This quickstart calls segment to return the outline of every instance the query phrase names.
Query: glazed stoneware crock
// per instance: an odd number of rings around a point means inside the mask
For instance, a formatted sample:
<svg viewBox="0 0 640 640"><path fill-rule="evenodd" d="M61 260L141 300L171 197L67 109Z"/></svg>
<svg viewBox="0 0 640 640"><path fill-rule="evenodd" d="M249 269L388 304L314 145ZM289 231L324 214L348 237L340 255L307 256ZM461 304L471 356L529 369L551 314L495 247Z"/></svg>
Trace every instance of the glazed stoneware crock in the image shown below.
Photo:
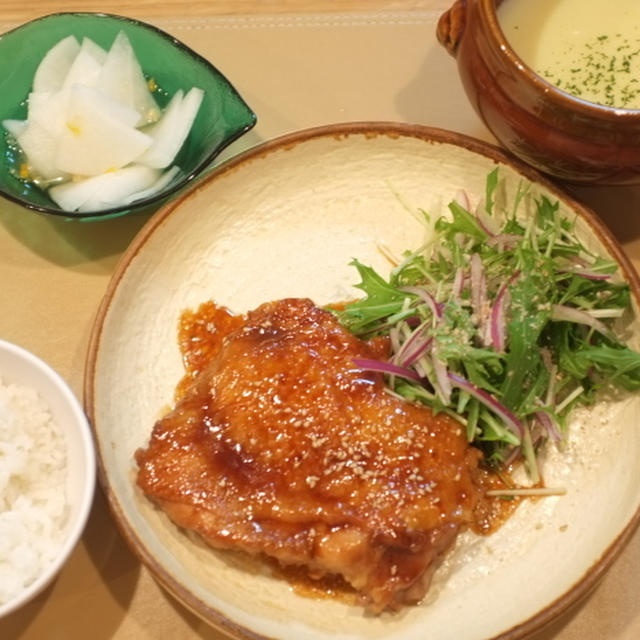
<svg viewBox="0 0 640 640"><path fill-rule="evenodd" d="M499 25L496 9L503 0L457 0L449 10L441 16L437 28L438 40L456 59L461 80L472 105L490 130L503 146L529 164L555 177L576 183L607 184L640 184L640 110L620 109L597 105L574 97L556 88L534 73L513 51Z"/></svg>

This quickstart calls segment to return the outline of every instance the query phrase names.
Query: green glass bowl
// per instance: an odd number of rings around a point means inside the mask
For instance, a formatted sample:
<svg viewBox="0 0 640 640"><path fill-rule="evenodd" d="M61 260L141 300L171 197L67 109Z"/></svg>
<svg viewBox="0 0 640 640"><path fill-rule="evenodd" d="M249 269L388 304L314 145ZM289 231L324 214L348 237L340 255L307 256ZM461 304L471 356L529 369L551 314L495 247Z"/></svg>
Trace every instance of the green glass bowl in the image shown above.
<svg viewBox="0 0 640 640"><path fill-rule="evenodd" d="M44 54L57 42L68 35L74 35L80 40L84 35L108 50L119 30L124 31L130 40L145 75L154 79L161 90L153 95L162 108L178 89L188 90L195 86L204 90L204 99L189 135L174 162L183 169L169 185L150 197L124 206L89 212L71 212L62 210L38 187L18 177L19 154L3 128L0 137L0 195L33 211L73 219L90 220L120 216L135 211L148 211L160 205L205 171L224 148L252 128L256 122L256 116L229 81L212 64L179 41L157 28L131 18L97 13L56 13L36 19L0 36L0 59L8 63L0 66L0 119L25 119L27 111L26 99L30 91L35 71Z"/></svg>

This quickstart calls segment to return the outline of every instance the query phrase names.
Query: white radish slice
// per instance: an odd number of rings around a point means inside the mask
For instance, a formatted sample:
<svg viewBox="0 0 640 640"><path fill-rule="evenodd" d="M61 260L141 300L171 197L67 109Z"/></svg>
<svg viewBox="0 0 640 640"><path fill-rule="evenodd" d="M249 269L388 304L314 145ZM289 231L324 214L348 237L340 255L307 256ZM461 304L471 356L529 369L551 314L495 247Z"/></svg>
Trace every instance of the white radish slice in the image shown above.
<svg viewBox="0 0 640 640"><path fill-rule="evenodd" d="M164 189L174 178L180 171L179 167L174 165L174 166L164 172L156 182L149 187L145 189L132 194L125 198L122 204L128 204L140 200L145 199Z"/></svg>
<svg viewBox="0 0 640 640"><path fill-rule="evenodd" d="M33 91L28 95L27 102L27 120L34 120L34 116L50 98L58 92L46 92L42 91L38 92Z"/></svg>
<svg viewBox="0 0 640 640"><path fill-rule="evenodd" d="M149 149L141 156L136 160L140 163L155 168L164 168L169 164L165 162L166 151L164 153L164 140L170 138L180 125L181 107L184 96L183 90L179 89L172 97L166 106L160 120L156 123L144 129L145 133L151 137L153 141Z"/></svg>
<svg viewBox="0 0 640 640"><path fill-rule="evenodd" d="M50 92L33 92L29 94L28 101L28 121L37 123L53 136L59 135L66 122L71 92L70 90L63 90L52 93Z"/></svg>
<svg viewBox="0 0 640 640"><path fill-rule="evenodd" d="M84 38L79 51L70 68L68 73L63 82L62 88L68 88L76 84L80 84L89 87L95 86L99 79L102 68L107 56L107 52L89 38Z"/></svg>
<svg viewBox="0 0 640 640"><path fill-rule="evenodd" d="M77 105L80 101L84 106L88 105L115 120L116 120L126 127L135 128L138 116L136 111L112 99L103 93L100 89L76 85L70 91L71 99L67 108L67 113L69 113L73 105Z"/></svg>
<svg viewBox="0 0 640 640"><path fill-rule="evenodd" d="M157 121L160 116L160 110L150 92L142 70L129 40L125 33L120 31L116 37L103 66L97 85L103 92L115 100L135 110L140 116L136 126L143 126Z"/></svg>
<svg viewBox="0 0 640 640"><path fill-rule="evenodd" d="M34 176L46 179L54 179L64 176L64 171L60 170L56 165L55 159L57 143L55 138L39 124L35 122L29 122L25 128L16 138L22 150L25 154Z"/></svg>
<svg viewBox="0 0 640 640"><path fill-rule="evenodd" d="M160 175L160 171L141 165L134 164L119 170L90 179L99 181L99 187L89 199L78 208L81 212L96 211L125 204L126 198L131 194L144 190L155 183Z"/></svg>
<svg viewBox="0 0 640 640"><path fill-rule="evenodd" d="M97 177L84 179L77 181L69 181L52 187L47 191L52 200L62 209L71 212L75 211L89 199L94 193L97 187L93 181L103 177L98 175Z"/></svg>
<svg viewBox="0 0 640 640"><path fill-rule="evenodd" d="M183 97L183 93L180 89L170 101L160 121L146 131L153 137L153 143L147 152L138 158L138 162L154 168L164 168L171 164L182 146L190 131L205 93L201 89L194 87Z"/></svg>
<svg viewBox="0 0 640 640"><path fill-rule="evenodd" d="M146 188L158 179L159 172L139 165L134 165L119 170L89 178L57 185L48 190L53 200L63 209L67 211L93 211L118 206L130 194Z"/></svg>
<svg viewBox="0 0 640 640"><path fill-rule="evenodd" d="M33 90L37 92L51 92L58 91L62 86L74 61L80 50L80 45L74 36L68 36L57 43L46 53L35 72L33 83Z"/></svg>
<svg viewBox="0 0 640 640"><path fill-rule="evenodd" d="M23 133L28 125L28 122L25 120L7 119L2 122L3 127L16 139Z"/></svg>
<svg viewBox="0 0 640 640"><path fill-rule="evenodd" d="M28 99L28 120L36 122L54 136L59 136L68 123L71 101L78 92L82 92L80 99L86 101L95 101L96 108L128 127L134 127L138 117L137 112L108 98L97 89L75 85L70 89L65 89L54 93L42 92L31 92Z"/></svg>
<svg viewBox="0 0 640 640"><path fill-rule="evenodd" d="M72 174L84 176L93 176L118 169L133 161L151 146L152 138L114 117L114 103L100 92L82 87L76 86L70 100L65 126L59 135L55 163L62 170ZM126 108L118 106L118 111Z"/></svg>

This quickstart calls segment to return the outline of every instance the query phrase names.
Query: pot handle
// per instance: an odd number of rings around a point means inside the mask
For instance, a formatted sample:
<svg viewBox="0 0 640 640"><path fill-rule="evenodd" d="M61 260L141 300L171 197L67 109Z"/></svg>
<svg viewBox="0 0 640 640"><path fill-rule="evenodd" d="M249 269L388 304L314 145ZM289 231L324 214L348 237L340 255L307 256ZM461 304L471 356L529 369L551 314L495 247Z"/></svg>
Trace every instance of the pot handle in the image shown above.
<svg viewBox="0 0 640 640"><path fill-rule="evenodd" d="M441 15L437 25L436 35L441 45L445 47L450 54L455 57L458 46L465 30L467 13L467 0L456 0L451 8Z"/></svg>

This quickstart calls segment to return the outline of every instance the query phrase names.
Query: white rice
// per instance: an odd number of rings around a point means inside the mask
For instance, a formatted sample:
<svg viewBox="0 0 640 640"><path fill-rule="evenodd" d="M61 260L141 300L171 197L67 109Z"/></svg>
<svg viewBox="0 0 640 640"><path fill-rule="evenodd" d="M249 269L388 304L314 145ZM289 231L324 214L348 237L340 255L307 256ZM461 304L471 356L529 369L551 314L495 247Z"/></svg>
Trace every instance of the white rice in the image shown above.
<svg viewBox="0 0 640 640"><path fill-rule="evenodd" d="M63 542L65 525L68 514L66 490L66 451L64 435L53 419L48 407L33 389L13 384L4 385L0 379L0 604L6 603L18 595L38 578L55 557Z"/></svg>

